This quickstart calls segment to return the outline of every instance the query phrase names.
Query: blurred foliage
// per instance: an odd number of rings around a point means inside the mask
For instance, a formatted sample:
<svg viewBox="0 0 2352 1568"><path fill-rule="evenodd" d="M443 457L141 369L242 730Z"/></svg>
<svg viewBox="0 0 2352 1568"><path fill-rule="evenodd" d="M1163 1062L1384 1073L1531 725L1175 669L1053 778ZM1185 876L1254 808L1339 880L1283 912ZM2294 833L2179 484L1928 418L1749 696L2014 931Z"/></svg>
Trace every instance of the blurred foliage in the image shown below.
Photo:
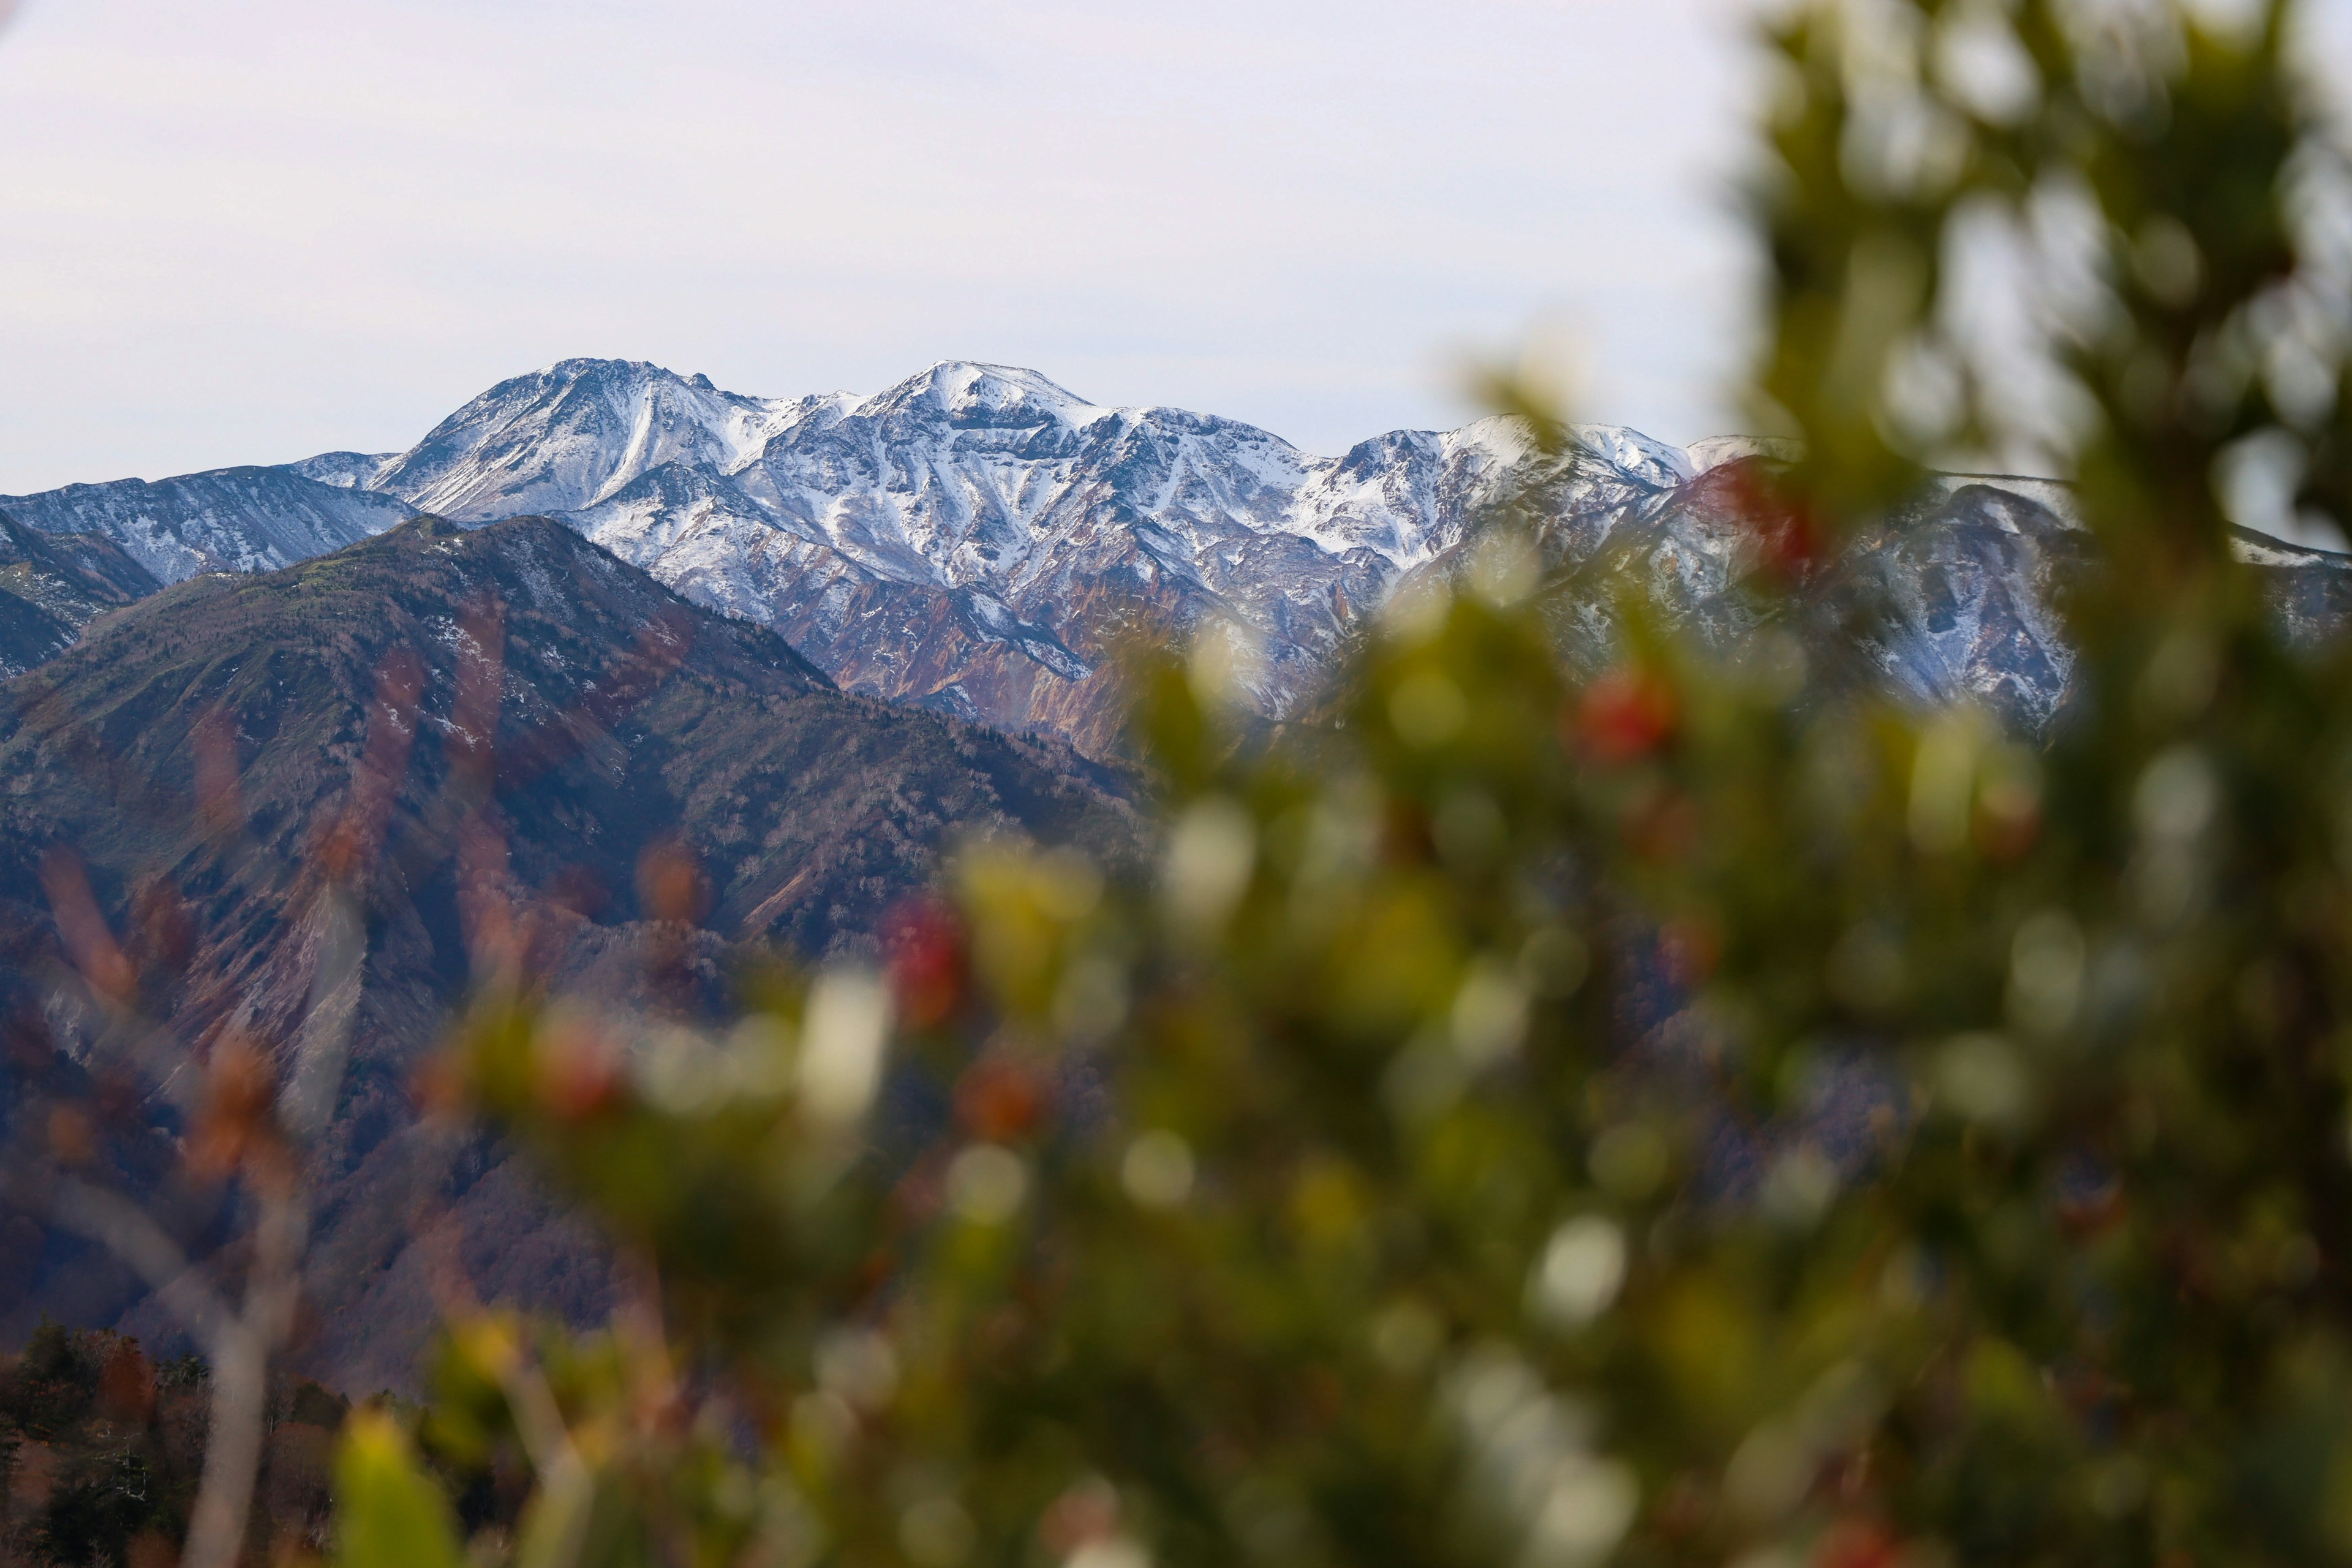
<svg viewBox="0 0 2352 1568"><path fill-rule="evenodd" d="M2342 164L2284 5L1821 0L1774 24L1754 211L1771 268L1754 405L1803 455L1748 472L1757 631L1712 650L1682 635L1640 582L1543 577L1529 518L1498 515L1459 578L1414 584L1367 640L1329 725L1251 746L1218 661L1139 660L1136 726L1166 790L1157 877L1124 887L1076 850L975 844L943 901L904 913L885 974L768 975L732 1030L569 1009L520 984L482 995L438 1087L511 1132L609 1223L636 1268L635 1306L588 1339L488 1314L456 1325L419 1437L485 1559L539 1564L1357 1564L2322 1563L2352 1559L2352 1145L2346 1102L2352 686L2346 649L2291 647L2231 542L2223 501L2249 470L2338 528L2352 518ZM1828 649L1874 610L1832 564L1840 542L1946 467L2028 441L2071 467L2099 559L2061 586L2078 659L2068 709L2047 736L1893 703ZM343 1471L349 1562L456 1563L465 1549L398 1431L357 1426ZM1566 595L1607 595L1614 663L1590 678L1563 668L1552 619ZM2031 328L2004 359L1972 309Z"/></svg>

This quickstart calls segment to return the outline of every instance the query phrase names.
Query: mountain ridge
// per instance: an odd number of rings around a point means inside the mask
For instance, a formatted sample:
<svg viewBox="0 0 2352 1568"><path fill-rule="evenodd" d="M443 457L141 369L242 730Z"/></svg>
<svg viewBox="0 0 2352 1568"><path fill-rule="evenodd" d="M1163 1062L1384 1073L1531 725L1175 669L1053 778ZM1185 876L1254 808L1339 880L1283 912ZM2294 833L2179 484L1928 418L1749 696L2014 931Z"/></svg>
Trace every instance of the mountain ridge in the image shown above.
<svg viewBox="0 0 2352 1568"><path fill-rule="evenodd" d="M419 510L473 524L526 512L549 514L705 607L772 629L846 689L1015 731L1055 731L1100 757L1118 749L1123 715L1113 649L1124 628L1146 625L1172 638L1215 628L1243 649L1244 687L1267 718L1295 717L1321 689L1352 632L1404 582L1456 571L1478 521L1508 503L1534 521L1555 563L1626 553L1696 605L1752 542L1737 474L1788 455L1772 441L1731 436L1676 447L1621 426L1576 426L1566 451L1543 452L1523 423L1494 416L1448 431L1390 431L1324 458L1241 422L1171 407L1098 405L1032 369L943 360L874 395L752 397L642 361L571 359L497 383L399 454L328 453L290 464L0 499L37 527L104 531L166 581L207 570L265 568L341 546ZM2067 662L2041 602L2047 552L2040 543L1992 546L2021 527L2006 496L2034 510L2028 534L2071 527L2071 501L2054 481L1953 475L1864 535L1859 552L1914 563L1888 584L1912 604L1905 643L1878 650L1890 687L1924 701L1975 696L2036 724L2056 710ZM1972 626L1994 625L1958 664L1927 600L1958 583ZM1974 531L1966 563L1909 538L1951 527Z"/></svg>
<svg viewBox="0 0 2352 1568"><path fill-rule="evenodd" d="M1016 730L1051 729L1107 751L1119 722L1107 643L1115 626L1144 614L1182 633L1212 621L1246 626L1267 647L1260 700L1278 716L1319 684L1342 632L1377 602L1400 572L1444 552L1532 453L1525 431L1494 418L1446 432L1390 431L1327 458L1240 422L1174 408L1097 405L1034 370L944 360L876 394L753 398L644 362L572 359L496 384L389 459L341 451L284 465L46 492L14 502L37 527L105 530L168 581L207 570L276 567L391 525L404 508L476 522L526 512L551 514L706 605L776 629L847 687ZM1687 457L1636 433L1595 426L1585 432L1619 482L1655 489L1689 477ZM225 517L239 504L254 520L242 534Z"/></svg>

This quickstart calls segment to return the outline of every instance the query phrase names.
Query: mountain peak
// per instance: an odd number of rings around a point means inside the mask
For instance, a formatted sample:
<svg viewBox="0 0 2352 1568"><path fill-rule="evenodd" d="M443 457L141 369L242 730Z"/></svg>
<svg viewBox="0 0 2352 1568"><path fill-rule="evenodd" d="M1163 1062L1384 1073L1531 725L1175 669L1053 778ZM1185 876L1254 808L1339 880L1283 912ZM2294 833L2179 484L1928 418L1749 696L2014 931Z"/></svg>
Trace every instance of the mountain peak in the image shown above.
<svg viewBox="0 0 2352 1568"><path fill-rule="evenodd" d="M499 385L508 387L528 380L560 380L567 383L586 379L624 380L660 380L685 382L690 379L648 361L593 356L574 356L557 362L526 376L511 378Z"/></svg>
<svg viewBox="0 0 2352 1568"><path fill-rule="evenodd" d="M497 384L445 420L413 448L387 464L371 483L421 508L461 520L482 521L524 511L567 511L591 505L654 468L677 460L730 472L755 455L785 417L784 405L719 390L706 375L685 376L644 361L574 358Z"/></svg>
<svg viewBox="0 0 2352 1568"><path fill-rule="evenodd" d="M1034 370L975 362L941 361L866 401L861 410L877 414L924 407L936 409L953 425L984 426L1086 425L1111 411L1090 403Z"/></svg>
<svg viewBox="0 0 2352 1568"><path fill-rule="evenodd" d="M1626 475L1661 489L1672 489L1692 479L1698 470L1686 452L1627 427L1604 425L1579 424L1570 428L1577 445Z"/></svg>
<svg viewBox="0 0 2352 1568"><path fill-rule="evenodd" d="M279 466L286 472L338 489L366 489L372 486L374 476L397 457L397 453L363 453L336 450Z"/></svg>

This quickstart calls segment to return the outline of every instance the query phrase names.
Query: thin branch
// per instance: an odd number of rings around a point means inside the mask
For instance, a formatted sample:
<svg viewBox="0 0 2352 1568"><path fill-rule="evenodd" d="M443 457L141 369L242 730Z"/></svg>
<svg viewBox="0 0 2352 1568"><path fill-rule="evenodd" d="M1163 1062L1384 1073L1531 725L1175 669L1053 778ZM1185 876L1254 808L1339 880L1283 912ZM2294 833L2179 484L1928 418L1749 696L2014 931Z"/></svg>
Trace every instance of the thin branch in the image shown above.
<svg viewBox="0 0 2352 1568"><path fill-rule="evenodd" d="M51 1215L65 1227L107 1247L141 1276L217 1361L220 1336L235 1320L228 1303L211 1289L177 1245L143 1210L124 1198L68 1176L58 1184Z"/></svg>
<svg viewBox="0 0 2352 1568"><path fill-rule="evenodd" d="M278 1196L266 1200L257 1236L257 1258L249 1277L244 1309L223 1337L213 1380L214 1396L205 1468L182 1559L183 1568L234 1568L241 1553L258 1471L266 1415L268 1363L291 1329L299 1295L299 1268L308 1233L308 1213L295 1183Z"/></svg>

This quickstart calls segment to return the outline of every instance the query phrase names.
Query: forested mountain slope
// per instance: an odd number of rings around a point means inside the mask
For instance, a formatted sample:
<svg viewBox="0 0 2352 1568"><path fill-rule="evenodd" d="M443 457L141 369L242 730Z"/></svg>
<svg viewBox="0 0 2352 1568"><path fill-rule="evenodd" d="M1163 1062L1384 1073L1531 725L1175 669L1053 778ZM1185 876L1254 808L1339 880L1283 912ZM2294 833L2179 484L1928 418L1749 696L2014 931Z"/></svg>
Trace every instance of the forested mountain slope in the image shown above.
<svg viewBox="0 0 2352 1568"><path fill-rule="evenodd" d="M434 1316L432 1259L458 1257L483 1294L593 1311L606 1287L600 1257L532 1195L497 1152L419 1123L410 1080L486 953L512 952L540 974L631 1008L696 1007L722 994L744 953L869 951L893 907L922 889L962 835L1014 834L1082 845L1116 862L1139 841L1123 781L1057 743L1034 743L840 690L764 629L694 606L556 522L530 518L471 531L425 518L288 571L186 581L113 616L85 641L0 692L0 985L12 1054L6 1219L0 1240L0 1338L23 1335L40 1313L159 1333L169 1320L117 1263L37 1221L58 1172L95 1171L162 1214L199 1253L221 1235L228 1196L164 1177L219 1051L247 1041L289 1079L306 1070L323 994L352 1019L348 1064L320 1155L326 1175L305 1363L346 1386L400 1381ZM337 978L330 904L340 888L363 910L363 951L348 986ZM51 1113L79 1103L111 1107L113 1120L60 1159ZM139 971L137 994L108 988L112 963Z"/></svg>

